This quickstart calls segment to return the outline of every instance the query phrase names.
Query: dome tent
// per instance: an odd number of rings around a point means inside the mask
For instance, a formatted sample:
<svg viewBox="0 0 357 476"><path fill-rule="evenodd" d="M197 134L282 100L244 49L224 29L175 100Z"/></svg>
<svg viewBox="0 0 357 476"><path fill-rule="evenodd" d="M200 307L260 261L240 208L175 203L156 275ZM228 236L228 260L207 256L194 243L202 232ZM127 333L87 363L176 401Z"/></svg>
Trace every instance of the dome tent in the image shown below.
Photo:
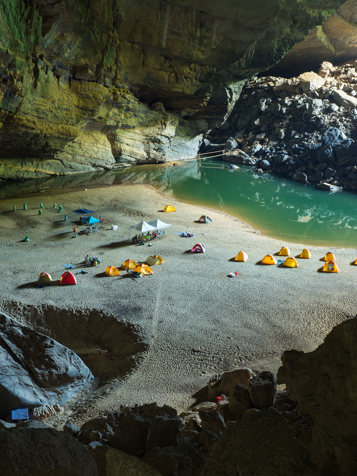
<svg viewBox="0 0 357 476"><path fill-rule="evenodd" d="M242 251L240 251L236 256L234 259L234 261L240 262L244 262L248 260L248 254L246 252Z"/></svg>
<svg viewBox="0 0 357 476"><path fill-rule="evenodd" d="M76 285L77 283L76 279L72 272L68 271L64 272L66 273L63 273L60 279L60 285Z"/></svg>
<svg viewBox="0 0 357 476"><path fill-rule="evenodd" d="M298 263L296 259L293 257L290 256L285 259L285 261L279 266L290 268L296 268L298 267Z"/></svg>
<svg viewBox="0 0 357 476"><path fill-rule="evenodd" d="M163 209L163 212L176 212L176 210L174 206L170 205L166 205Z"/></svg>
<svg viewBox="0 0 357 476"><path fill-rule="evenodd" d="M301 253L298 257L298 258L305 259L309 259L311 258L311 254L309 250L306 248L304 248Z"/></svg>
<svg viewBox="0 0 357 476"><path fill-rule="evenodd" d="M272 255L268 254L264 256L264 257L260 262L260 264L267 265L274 265L278 262L276 260Z"/></svg>
<svg viewBox="0 0 357 476"><path fill-rule="evenodd" d="M328 261L323 265L323 266L321 270L322 272L331 273L338 273L339 271L336 262L332 260Z"/></svg>
<svg viewBox="0 0 357 476"><path fill-rule="evenodd" d="M290 256L290 251L288 247L284 246L283 246L278 253L279 256Z"/></svg>
<svg viewBox="0 0 357 476"><path fill-rule="evenodd" d="M108 276L116 276L120 275L119 269L114 266L108 266L105 270L105 274Z"/></svg>

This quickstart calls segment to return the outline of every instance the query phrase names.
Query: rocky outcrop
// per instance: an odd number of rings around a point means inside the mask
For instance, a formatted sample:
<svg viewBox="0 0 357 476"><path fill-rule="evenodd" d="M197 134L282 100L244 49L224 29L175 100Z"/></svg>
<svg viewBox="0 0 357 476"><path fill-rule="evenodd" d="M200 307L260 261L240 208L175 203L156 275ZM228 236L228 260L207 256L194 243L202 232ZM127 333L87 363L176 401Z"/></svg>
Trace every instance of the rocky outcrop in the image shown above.
<svg viewBox="0 0 357 476"><path fill-rule="evenodd" d="M348 0L337 10L336 14L327 19L323 24L313 28L307 38L295 45L283 59L283 60L269 70L268 75L291 77L296 76L310 69L316 71L318 70L319 66L323 61L328 61L338 65L353 60L357 57L357 5L355 0Z"/></svg>
<svg viewBox="0 0 357 476"><path fill-rule="evenodd" d="M88 450L77 440L67 433L57 431L39 422L32 422L8 428L0 423L0 474L15 476L42 476L55 475L98 476L97 465L90 455Z"/></svg>
<svg viewBox="0 0 357 476"><path fill-rule="evenodd" d="M67 400L93 378L89 369L77 355L69 349L50 338L18 323L4 314L0 312L0 418L8 417L10 411L20 407L33 407L48 404L52 405L61 403Z"/></svg>
<svg viewBox="0 0 357 476"><path fill-rule="evenodd" d="M299 404L300 412L308 414L312 419L311 459L318 469L318 474L335 474L348 475L357 473L357 459L355 450L357 442L357 352L356 348L357 336L357 318L343 322L332 330L325 339L324 343L311 353L304 353L293 350L284 352L282 359L282 367L278 370L278 383L285 383L290 394Z"/></svg>
<svg viewBox="0 0 357 476"><path fill-rule="evenodd" d="M315 25L321 24L342 4L342 0L295 0L287 2L257 0L252 5L241 1L223 0L217 9L217 1L183 0L173 2L166 0L143 1L95 0L15 0L0 2L0 20L2 27L0 45L0 178L36 177L112 168L123 162L161 162L172 159L184 159L195 155L204 132L219 125L226 119L240 93L244 79L274 64Z"/></svg>
<svg viewBox="0 0 357 476"><path fill-rule="evenodd" d="M357 83L356 62L337 67L325 61L319 70L319 74L307 71L296 78L288 79L273 77L263 77L249 83L245 88L231 116L224 126L213 133L207 138L214 143L221 143L215 149L227 148L227 140L235 141L234 150L227 153L224 159L236 163L256 166L264 171L270 171L304 183L316 183L320 189L335 191L342 188L357 192L357 139L355 127L355 121L357 117ZM206 150L214 149L207 140Z"/></svg>

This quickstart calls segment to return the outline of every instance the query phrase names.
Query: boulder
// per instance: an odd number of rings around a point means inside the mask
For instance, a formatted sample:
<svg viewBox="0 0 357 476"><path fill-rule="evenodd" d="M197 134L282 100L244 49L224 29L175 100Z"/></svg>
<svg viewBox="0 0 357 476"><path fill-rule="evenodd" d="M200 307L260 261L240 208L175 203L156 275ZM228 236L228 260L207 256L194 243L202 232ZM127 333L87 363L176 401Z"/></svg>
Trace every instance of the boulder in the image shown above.
<svg viewBox="0 0 357 476"><path fill-rule="evenodd" d="M218 395L223 394L228 395L233 389L234 385L239 384L243 385L247 387L249 383L249 381L254 375L253 371L248 368L242 368L223 373L222 375L217 375L211 378L207 385L208 389L208 396L209 400L214 400Z"/></svg>
<svg viewBox="0 0 357 476"><path fill-rule="evenodd" d="M236 384L233 388L229 395L229 409L235 420L239 420L246 411L253 406L248 389L248 388L240 384Z"/></svg>
<svg viewBox="0 0 357 476"><path fill-rule="evenodd" d="M310 92L317 90L323 86L324 86L325 82L324 78L323 78L318 74L314 72L310 71L311 72L306 72L301 74L298 78L300 81L300 86L303 92L307 93Z"/></svg>
<svg viewBox="0 0 357 476"><path fill-rule="evenodd" d="M357 318L345 321L334 328L317 349L309 353L293 350L284 352L282 358L282 364L278 372L278 384L285 384L291 397L298 402L300 414L309 414L313 422L312 428L311 457L317 468L316 474L328 474L351 475L357 473L357 460L356 456L357 436L357 415L356 411L357 399Z"/></svg>
<svg viewBox="0 0 357 476"><path fill-rule="evenodd" d="M354 97L341 90L335 90L333 93L333 99L337 105L338 105L345 108L356 108L357 106L357 98Z"/></svg>
<svg viewBox="0 0 357 476"><path fill-rule="evenodd" d="M0 428L0 475L23 476L71 475L82 476L98 476L97 466L86 448L76 439L67 433L58 431L52 428L47 427L39 422L32 422L34 423L18 425L14 428L6 429Z"/></svg>
<svg viewBox="0 0 357 476"><path fill-rule="evenodd" d="M6 417L10 411L22 406L31 408L36 406L62 404L87 384L93 378L89 369L77 355L69 349L52 339L18 323L0 311L0 417Z"/></svg>
<svg viewBox="0 0 357 476"><path fill-rule="evenodd" d="M252 406L259 408L267 408L273 406L275 400L276 392L276 378L274 374L268 371L263 371L250 379L248 387L249 394L252 402Z"/></svg>

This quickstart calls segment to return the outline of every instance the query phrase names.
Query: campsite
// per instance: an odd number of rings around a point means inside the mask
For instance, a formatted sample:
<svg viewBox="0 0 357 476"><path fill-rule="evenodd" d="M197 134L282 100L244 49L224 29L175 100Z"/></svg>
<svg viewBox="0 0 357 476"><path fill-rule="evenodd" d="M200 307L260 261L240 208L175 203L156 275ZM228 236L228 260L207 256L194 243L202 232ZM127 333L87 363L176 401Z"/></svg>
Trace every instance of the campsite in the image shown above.
<svg viewBox="0 0 357 476"><path fill-rule="evenodd" d="M282 351L288 348L309 351L316 347L333 327L355 311L357 300L355 289L357 267L350 264L356 259L356 249L316 247L308 243L283 243L279 240L262 235L250 226L227 214L206 208L169 199L176 211L167 214L158 212L166 205L167 198L152 188L144 185L112 186L110 196L101 188L26 197L27 211L22 206L23 200L4 200L0 203L3 225L0 231L0 250L5 262L12 264L3 269L3 309L21 321L36 324L36 319L45 312L45 303L51 306L51 316L68 316L68 327L82 328L79 319L80 315L94 326L89 337L79 342L66 338L61 341L85 354L96 349L112 352L114 348L126 350L128 356L119 371L105 354L101 354L106 363L102 366L96 353L86 360L96 379L64 405L65 411L51 423L60 426L71 415L72 420L79 423L107 411L114 411L121 405L156 401L160 405L169 404L182 411L193 402L193 395L213 374L242 366L277 371ZM94 224L99 231L80 235L79 215L72 211L85 206L94 218L106 220ZM135 329L135 339L126 345L109 330L113 319L130 333ZM284 246L300 265L294 269L278 267L278 259L285 260L287 256L273 256ZM329 252L333 253L340 273L319 273L318 269L330 261L319 261ZM141 244L131 242L133 235L156 231L166 232ZM48 275L57 283L68 270L75 278L77 285L50 285ZM131 274L142 263L146 263L153 274L145 274L145 266L137 269L140 280ZM209 224L195 223L203 214L212 218ZM297 258L305 248L309 251L310 259ZM204 247L205 253L190 252L198 244ZM269 254L268 266L256 265ZM54 202L62 204L62 213L52 207ZM139 356L136 349L145 344L146 351ZM96 262L96 266L84 264L85 257ZM116 376L103 384L104 375ZM44 203L42 215L38 214L39 203ZM62 334L55 330L52 335L60 340ZM40 276L44 285L34 286ZM145 222L155 229L145 229ZM78 227L77 237L72 229Z"/></svg>

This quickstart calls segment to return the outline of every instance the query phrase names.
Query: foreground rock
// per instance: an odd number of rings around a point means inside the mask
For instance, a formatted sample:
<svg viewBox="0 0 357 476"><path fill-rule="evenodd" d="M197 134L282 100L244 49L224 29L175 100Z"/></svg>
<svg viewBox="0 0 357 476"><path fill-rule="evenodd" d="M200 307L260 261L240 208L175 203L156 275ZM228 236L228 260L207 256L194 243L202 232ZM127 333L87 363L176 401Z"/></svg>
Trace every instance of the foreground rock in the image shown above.
<svg viewBox="0 0 357 476"><path fill-rule="evenodd" d="M0 418L8 417L11 410L21 407L30 407L59 404L65 402L75 393L85 386L92 377L90 370L74 352L48 337L20 324L4 314L0 312Z"/></svg>
<svg viewBox="0 0 357 476"><path fill-rule="evenodd" d="M231 116L226 124L209 136L210 142L224 144L224 149L228 138L235 139L236 143L235 150L228 152L223 159L235 163L257 166L266 172L273 172L303 183L315 183L320 189L335 192L342 189L357 192L357 137L355 127L357 115L357 63L353 62L338 67L326 62L321 65L319 73L310 72L291 79L272 77L263 77L249 83L244 90ZM215 149L210 145L206 150Z"/></svg>
<svg viewBox="0 0 357 476"><path fill-rule="evenodd" d="M283 364L278 373L278 379L280 383L286 383L288 390L293 398L297 400L301 412L308 414L313 419L311 446L311 459L317 467L320 474L338 474L345 475L357 473L357 457L356 453L357 433L357 318L345 322L334 328L326 338L323 344L314 351L306 354L296 351L285 351L282 357Z"/></svg>
<svg viewBox="0 0 357 476"><path fill-rule="evenodd" d="M0 158L0 178L22 178L110 169L122 162L157 162L189 158L196 154L203 133L222 123L230 112L241 90L242 80L273 65L298 41L304 38L312 26L320 24L342 4L342 0L314 0L312 9L310 0L292 0L270 4L263 0L257 0L252 4L226 0L221 1L219 8L214 0L202 2L198 0L174 2L166 0L154 2L106 0L98 1L40 0L28 1L3 2L0 12L0 21L3 26L0 42Z"/></svg>

